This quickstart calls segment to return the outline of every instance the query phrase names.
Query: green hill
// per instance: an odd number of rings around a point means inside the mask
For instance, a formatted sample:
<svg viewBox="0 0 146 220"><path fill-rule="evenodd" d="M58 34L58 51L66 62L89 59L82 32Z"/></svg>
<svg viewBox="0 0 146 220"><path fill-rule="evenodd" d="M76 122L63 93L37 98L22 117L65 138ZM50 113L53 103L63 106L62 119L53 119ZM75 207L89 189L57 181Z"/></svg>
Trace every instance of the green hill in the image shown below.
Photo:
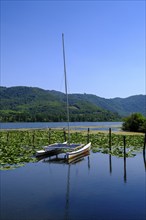
<svg viewBox="0 0 146 220"><path fill-rule="evenodd" d="M57 91L53 91L45 90L39 88L31 87L17 86L19 87L10 87L8 88L4 87L0 87L0 120L4 122L23 121L45 121L66 121L66 98L65 94ZM130 113L137 112L144 114L145 110L145 102L146 96L142 95L132 96L128 98L122 99L121 98L109 99L102 98L95 95L83 94L69 94L69 101L70 121L116 121L121 120L121 117L130 115Z"/></svg>
<svg viewBox="0 0 146 220"><path fill-rule="evenodd" d="M107 99L99 97L98 96L85 94L84 97L84 99L90 102L107 110L114 112L116 112L123 117L123 116L127 116L133 113L138 112L146 116L146 95L138 95L132 96L125 98L119 98Z"/></svg>

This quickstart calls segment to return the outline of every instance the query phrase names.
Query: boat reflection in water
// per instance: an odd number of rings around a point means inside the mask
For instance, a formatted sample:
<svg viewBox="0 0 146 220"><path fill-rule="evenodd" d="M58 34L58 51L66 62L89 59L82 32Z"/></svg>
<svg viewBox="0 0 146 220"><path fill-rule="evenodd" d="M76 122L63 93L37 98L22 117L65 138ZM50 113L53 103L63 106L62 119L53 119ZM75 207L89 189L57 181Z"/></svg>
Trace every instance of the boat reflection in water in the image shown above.
<svg viewBox="0 0 146 220"><path fill-rule="evenodd" d="M67 177L66 192L66 200L65 209L64 218L65 220L69 219L70 200L70 186L71 182L70 180L71 176L70 178L71 172L71 166L78 163L82 162L86 158L88 157L88 169L90 169L90 159L89 154L90 156L90 151L87 151L77 156L72 158L68 158L63 155L65 154L54 155L47 157L41 159L41 161L47 163L52 164L50 163L59 164L64 164L68 165Z"/></svg>
<svg viewBox="0 0 146 220"><path fill-rule="evenodd" d="M81 156L77 157L72 160L68 160L63 156L66 154L52 155L38 159L39 163L31 163L21 168L9 171L1 171L1 188L2 196L1 213L2 219L20 220L27 219L43 220L47 219L60 220L70 219L74 220L85 219L119 219L117 220L136 219L145 220L145 179L146 157L145 150L137 153L134 157L129 154L127 148L126 158L117 156L110 154L98 152L96 153L90 152Z"/></svg>
<svg viewBox="0 0 146 220"><path fill-rule="evenodd" d="M64 154L54 155L40 159L42 160L40 161L49 165L54 164L62 164L65 169L65 175L63 175L64 181L64 190L65 194L64 195L65 199L63 201L63 207L62 219L75 219L74 212L77 208L75 201L74 203L74 198L80 199L84 197L88 198L89 192L92 196L93 200L97 202L101 201L106 191L107 197L105 196L104 201L106 204L106 200L110 194L113 201L114 199L115 206L120 201L115 199L117 198L111 195L115 195L117 184L117 180L119 185L119 189L122 189L125 194L125 198L130 198L132 202L132 200L130 192L127 196L127 188L131 193L132 188L130 187L133 182L133 177L131 178L133 172L137 173L136 166L134 166L137 162L132 161L138 161L143 159L144 168L146 171L146 158L145 149L143 149L143 154L138 154L139 159L137 160L136 157L128 157L126 150L121 159L117 157L112 155L110 151L109 154L94 153L90 152L90 151L71 159L67 159ZM113 181L107 181L104 186L103 181L102 181L105 177L109 180ZM121 179L120 183L117 179L117 174ZM122 200L123 196L120 194L120 190L118 190L119 195ZM138 177L135 181L141 184ZM82 189L79 194L79 191L81 184L83 187ZM92 170L90 170L90 162L92 162ZM92 182L93 173L96 177ZM89 187L87 192L84 191L88 185ZM90 171L85 179L87 170ZM108 192L107 188L111 188ZM137 193L139 196L139 192L137 189ZM88 199L86 201L89 206ZM117 169L118 165L121 168ZM115 184L116 187L113 187L113 184ZM91 199L91 204L94 202ZM80 177L78 174L80 170ZM141 191L141 198L143 198ZM107 210L107 203L105 207ZM144 219L142 215L141 219ZM94 186L92 190L92 185ZM96 212L93 213L96 215ZM131 163L133 164L131 167ZM95 185L92 183L96 183ZM101 216L104 214L100 214ZM58 165L57 168L58 171Z"/></svg>
<svg viewBox="0 0 146 220"><path fill-rule="evenodd" d="M55 155L53 154L48 156L44 156L39 158L39 161L50 163L55 163L59 164L59 163L63 164L61 163L69 164L73 164L83 161L85 158L86 157L90 155L90 151L86 151L88 152L85 152L75 157L71 158L66 158L64 154L55 154ZM88 165L90 168L90 161L88 157Z"/></svg>

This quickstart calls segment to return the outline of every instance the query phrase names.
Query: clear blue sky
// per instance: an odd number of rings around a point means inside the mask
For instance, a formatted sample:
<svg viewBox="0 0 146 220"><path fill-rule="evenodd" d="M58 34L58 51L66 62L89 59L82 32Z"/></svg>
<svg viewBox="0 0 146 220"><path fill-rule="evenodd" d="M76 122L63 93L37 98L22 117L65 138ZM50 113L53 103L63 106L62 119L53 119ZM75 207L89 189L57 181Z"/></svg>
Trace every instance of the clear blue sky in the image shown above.
<svg viewBox="0 0 146 220"><path fill-rule="evenodd" d="M123 97L139 94L145 94L145 76L146 72L145 67L145 17L145 1L127 1L122 1L1 1L1 86L27 86L38 87L49 90L56 90L64 92L64 81L63 77L64 71L63 67L62 36L64 32L65 40L66 64L68 81L69 93L85 93L94 94L104 98Z"/></svg>

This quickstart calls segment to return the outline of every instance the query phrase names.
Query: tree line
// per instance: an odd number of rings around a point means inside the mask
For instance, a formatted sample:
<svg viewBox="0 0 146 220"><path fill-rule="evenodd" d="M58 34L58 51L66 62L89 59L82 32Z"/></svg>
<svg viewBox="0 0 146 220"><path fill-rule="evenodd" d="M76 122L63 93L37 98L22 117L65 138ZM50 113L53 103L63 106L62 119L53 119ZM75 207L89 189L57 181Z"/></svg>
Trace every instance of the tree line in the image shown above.
<svg viewBox="0 0 146 220"><path fill-rule="evenodd" d="M2 110L0 116L0 121L3 122L63 122L67 121L67 117L65 112L60 113L56 112L52 113L40 112L35 113L31 112L21 112L11 110L9 111ZM101 121L120 121L121 118L120 118L118 114L116 115L115 113L107 112L108 111L104 112L103 111L96 113L98 112L93 113L89 112L79 113L70 113L70 121L73 122L77 121L80 122L88 121L92 122Z"/></svg>

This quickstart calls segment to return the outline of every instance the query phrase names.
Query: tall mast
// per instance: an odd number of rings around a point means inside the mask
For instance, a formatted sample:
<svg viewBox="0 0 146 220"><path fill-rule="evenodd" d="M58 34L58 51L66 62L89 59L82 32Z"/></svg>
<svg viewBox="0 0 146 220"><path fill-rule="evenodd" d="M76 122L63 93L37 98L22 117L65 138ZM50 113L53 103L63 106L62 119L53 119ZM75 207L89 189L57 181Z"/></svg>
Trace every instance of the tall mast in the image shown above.
<svg viewBox="0 0 146 220"><path fill-rule="evenodd" d="M69 121L69 108L68 97L67 82L66 67L65 58L65 54L64 39L64 35L62 32L62 40L63 50L63 54L64 68L65 83L65 89L66 97L67 111L67 116L68 130L68 142L70 145L70 136Z"/></svg>

